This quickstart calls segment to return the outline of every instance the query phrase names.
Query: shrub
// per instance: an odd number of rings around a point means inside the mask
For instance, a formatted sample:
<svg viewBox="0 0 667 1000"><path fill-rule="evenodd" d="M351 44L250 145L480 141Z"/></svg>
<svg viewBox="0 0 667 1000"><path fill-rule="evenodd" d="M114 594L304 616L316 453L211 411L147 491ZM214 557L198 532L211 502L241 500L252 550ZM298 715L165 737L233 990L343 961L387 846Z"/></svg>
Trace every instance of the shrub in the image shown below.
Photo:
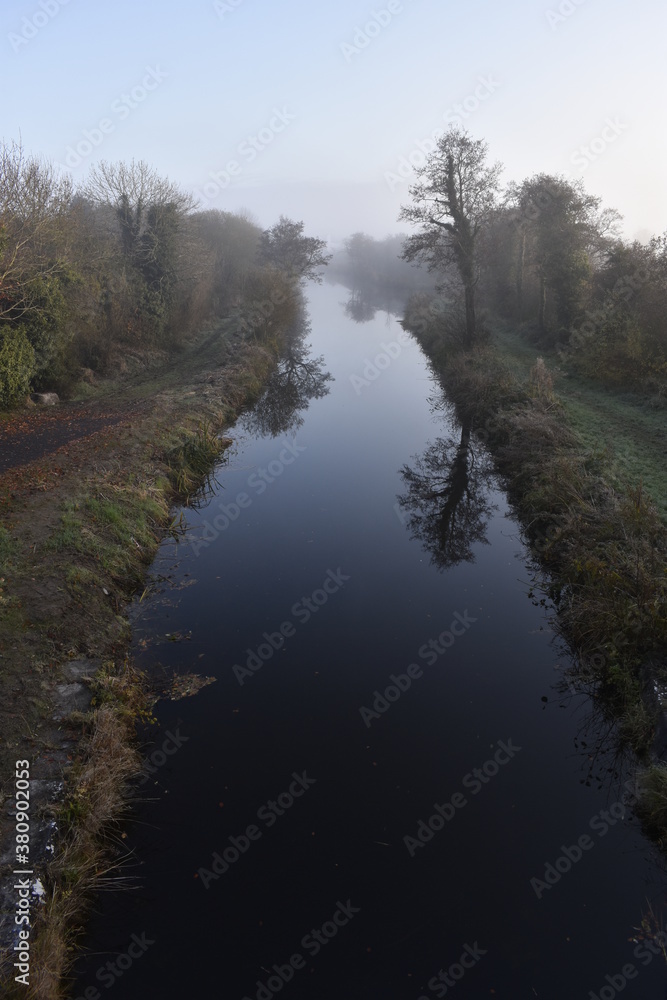
<svg viewBox="0 0 667 1000"><path fill-rule="evenodd" d="M63 266L59 274L46 276L38 275L28 283L28 295L30 307L19 322L35 352L35 367L37 375L44 376L43 387L49 389L50 370L53 366L57 369L62 366L62 357L66 352L71 336L67 326L69 311L66 290L72 287L78 280L71 268Z"/></svg>
<svg viewBox="0 0 667 1000"><path fill-rule="evenodd" d="M0 407L7 408L14 405L27 395L35 369L35 351L22 330L6 326L0 333Z"/></svg>

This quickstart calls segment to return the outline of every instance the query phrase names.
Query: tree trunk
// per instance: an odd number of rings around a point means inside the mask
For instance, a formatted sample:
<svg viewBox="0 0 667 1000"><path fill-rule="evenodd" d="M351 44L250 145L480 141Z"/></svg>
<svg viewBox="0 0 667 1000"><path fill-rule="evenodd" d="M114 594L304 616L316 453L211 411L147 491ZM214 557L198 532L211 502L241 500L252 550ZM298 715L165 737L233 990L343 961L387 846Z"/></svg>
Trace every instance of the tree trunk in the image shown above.
<svg viewBox="0 0 667 1000"><path fill-rule="evenodd" d="M539 314L538 318L539 326L541 331L545 330L546 297L546 282L544 276L540 276L539 299Z"/></svg>
<svg viewBox="0 0 667 1000"><path fill-rule="evenodd" d="M465 289L466 334L466 347L471 348L475 342L476 326L476 319L474 299L474 290L472 284L466 284Z"/></svg>
<svg viewBox="0 0 667 1000"><path fill-rule="evenodd" d="M461 436L458 448L458 453L465 455L467 465L467 455L470 443L472 428L472 417L464 417L461 422Z"/></svg>
<svg viewBox="0 0 667 1000"><path fill-rule="evenodd" d="M519 251L517 265L516 288L517 317L520 322L522 320L523 306L523 282L525 255L525 244L526 240L525 233L521 233L519 239Z"/></svg>

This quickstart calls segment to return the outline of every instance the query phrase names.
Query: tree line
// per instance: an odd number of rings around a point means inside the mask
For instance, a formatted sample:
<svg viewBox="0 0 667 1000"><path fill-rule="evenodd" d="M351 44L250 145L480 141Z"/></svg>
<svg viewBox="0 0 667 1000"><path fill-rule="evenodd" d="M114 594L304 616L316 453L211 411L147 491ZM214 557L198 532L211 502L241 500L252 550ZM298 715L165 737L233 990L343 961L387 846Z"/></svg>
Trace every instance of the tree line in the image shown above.
<svg viewBox="0 0 667 1000"><path fill-rule="evenodd" d="M515 323L535 344L558 351L574 368L614 385L645 388L664 399L667 383L667 234L655 237L645 244L623 240L619 234L620 215L616 210L602 207L600 199L587 193L581 182L543 172L500 189L500 163L489 163L487 144L454 125L441 136L410 188L411 203L402 208L399 218L415 227L411 235L392 238L403 263L422 264L436 277L439 297L422 293L413 297L409 312L427 324L430 336L468 348L486 339L485 313ZM351 270L362 270L368 260L381 264L389 241L374 241L364 234L354 234L345 245ZM385 273L397 274L394 264Z"/></svg>
<svg viewBox="0 0 667 1000"><path fill-rule="evenodd" d="M389 235L379 241L364 232L358 231L343 241L342 249L335 253L328 271L328 278L338 279L355 288L362 288L371 291L375 289L391 287L394 292L405 295L420 290L435 290L436 280L423 269L412 268L401 256L405 238L405 234Z"/></svg>
<svg viewBox="0 0 667 1000"><path fill-rule="evenodd" d="M0 148L0 408L20 403L31 390L54 389L66 393L79 379L83 368L102 373L113 356L127 347L179 350L208 321L232 316L244 332L266 337L291 318L297 307L296 286L305 279L321 280L320 269L328 262L325 241L303 235L304 225L281 216L279 222L264 232L247 214L198 209L194 198L144 162L95 164L79 188L44 159L27 154L19 143L1 143Z"/></svg>

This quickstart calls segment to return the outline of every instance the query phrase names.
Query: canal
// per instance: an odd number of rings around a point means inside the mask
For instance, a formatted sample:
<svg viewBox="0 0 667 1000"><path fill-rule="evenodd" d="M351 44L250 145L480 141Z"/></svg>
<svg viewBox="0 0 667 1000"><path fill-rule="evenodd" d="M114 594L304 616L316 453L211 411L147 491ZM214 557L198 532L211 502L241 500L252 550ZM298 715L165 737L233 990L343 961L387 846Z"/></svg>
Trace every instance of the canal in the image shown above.
<svg viewBox="0 0 667 1000"><path fill-rule="evenodd" d="M201 674L217 679L194 696L157 704L146 777L125 830L127 889L99 896L78 966L74 996L177 997L337 1000L438 997L561 1000L664 998L667 973L658 938L665 896L663 869L632 815L627 763L615 753L613 735L588 698L568 684L569 653L552 629L518 525L475 431L458 425L422 352L392 314L362 307L342 285L309 287L306 314L265 394L229 433L234 441L196 505L184 510L185 535L164 540L152 569L153 593L134 608L134 657L145 670Z"/></svg>

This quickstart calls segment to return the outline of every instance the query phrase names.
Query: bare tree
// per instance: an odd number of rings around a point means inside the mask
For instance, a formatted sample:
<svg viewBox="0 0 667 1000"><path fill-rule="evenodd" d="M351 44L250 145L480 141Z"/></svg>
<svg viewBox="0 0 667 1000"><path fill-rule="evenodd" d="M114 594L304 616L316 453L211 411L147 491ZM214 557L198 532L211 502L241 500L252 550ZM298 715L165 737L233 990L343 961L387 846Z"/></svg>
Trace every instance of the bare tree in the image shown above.
<svg viewBox="0 0 667 1000"><path fill-rule="evenodd" d="M474 344L476 331L475 291L479 278L479 246L486 226L495 210L501 165L486 166L487 144L480 140L473 140L465 130L453 126L439 138L435 150L429 155L425 164L417 170L418 181L409 189L414 204L402 207L399 218L420 227L420 231L405 240L403 255L405 260L425 262L430 270L445 271L454 263L462 284L465 298L466 345Z"/></svg>
<svg viewBox="0 0 667 1000"><path fill-rule="evenodd" d="M71 216L73 189L69 179L60 177L46 161L26 155L20 143L0 144L0 317L8 321L20 320L25 314L38 312L42 307L36 290L39 280L57 276L65 272L68 245L72 237Z"/></svg>
<svg viewBox="0 0 667 1000"><path fill-rule="evenodd" d="M189 262L202 259L203 248L189 217L196 204L195 199L144 162L131 160L130 164L101 162L93 166L80 193L97 207L102 221L105 216L120 258L118 270L124 271L133 287L134 309L131 325L133 332L140 336L145 333L162 336L170 325L179 296L178 281L187 275Z"/></svg>
<svg viewBox="0 0 667 1000"><path fill-rule="evenodd" d="M111 208L117 224L123 253L137 264L145 263L156 257L159 242L158 235L170 231L174 220L178 221L194 209L196 200L143 161L132 160L130 164L101 161L92 167L81 193L96 205Z"/></svg>

